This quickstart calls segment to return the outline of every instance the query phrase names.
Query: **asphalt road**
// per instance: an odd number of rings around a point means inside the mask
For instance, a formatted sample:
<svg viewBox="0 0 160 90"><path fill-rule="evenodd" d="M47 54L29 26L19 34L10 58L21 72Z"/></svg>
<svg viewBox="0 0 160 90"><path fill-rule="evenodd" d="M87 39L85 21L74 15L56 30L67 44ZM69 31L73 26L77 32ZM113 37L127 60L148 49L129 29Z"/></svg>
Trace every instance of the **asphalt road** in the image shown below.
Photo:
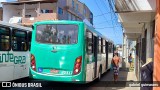
<svg viewBox="0 0 160 90"><path fill-rule="evenodd" d="M27 83L28 86L28 83L41 83L42 89L41 87L35 88L19 88L15 87L9 88L4 88L0 89L0 90L4 89L5 90L106 90L107 87L110 87L110 83L109 85L107 81L112 81L113 79L112 75L112 71L107 71L107 72L103 74L101 80L99 81L96 80L90 83L85 84L81 84L65 83L55 82L36 80L32 80L28 78L21 79L14 81L16 83L21 83L19 82L26 83ZM13 82L11 83L13 84Z"/></svg>

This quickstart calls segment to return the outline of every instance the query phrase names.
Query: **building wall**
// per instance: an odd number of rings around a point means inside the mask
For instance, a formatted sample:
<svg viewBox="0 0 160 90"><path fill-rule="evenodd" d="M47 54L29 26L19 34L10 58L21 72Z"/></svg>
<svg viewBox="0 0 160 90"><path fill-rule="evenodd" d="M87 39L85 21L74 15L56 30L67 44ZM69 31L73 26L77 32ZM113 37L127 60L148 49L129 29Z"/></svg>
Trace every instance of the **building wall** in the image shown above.
<svg viewBox="0 0 160 90"><path fill-rule="evenodd" d="M22 5L4 5L3 8L4 12L3 15L4 21L9 22L9 19L13 17L13 16L22 17L22 12L24 7L23 3ZM25 4L26 8L25 15L27 16L28 15L32 17L37 17L37 13L38 11L37 10L38 6L38 2L37 4ZM40 12L41 14L41 10L53 10L53 12L57 12L56 4L54 3L44 3L40 4Z"/></svg>
<svg viewBox="0 0 160 90"><path fill-rule="evenodd" d="M159 77L160 73L160 0L156 0L156 21L155 25L156 29L155 32L154 47L154 64L153 67L154 65L153 72L153 80L156 81L160 81L160 75ZM160 90L160 87L153 87L153 90Z"/></svg>
<svg viewBox="0 0 160 90"><path fill-rule="evenodd" d="M2 22L3 18L3 10L4 9L0 8L0 19Z"/></svg>
<svg viewBox="0 0 160 90"><path fill-rule="evenodd" d="M125 34L123 36L124 40L123 38L123 57L127 63L128 58L127 57L127 38Z"/></svg>
<svg viewBox="0 0 160 90"><path fill-rule="evenodd" d="M139 38L143 45L141 45L141 49L144 49L142 50L146 49L145 53L144 51L141 51L142 56L144 56L146 53L146 55L145 59L144 57L139 58L144 61L146 62L142 63L143 64L147 62L152 59L153 59L153 51L154 53L153 46L153 41L152 34L154 27L153 22L154 24L153 20L152 22L146 22L143 28L141 29L143 29L142 32L141 38ZM145 37L145 33L146 35L146 43L144 47L143 40Z"/></svg>
<svg viewBox="0 0 160 90"><path fill-rule="evenodd" d="M75 17L78 18L80 18L82 20L87 19L92 25L93 23L93 14L90 10L86 5L82 3L77 0L67 0L67 7L68 5L71 10L71 11L75 11L70 13L72 14L72 17L73 21ZM77 10L77 6L78 4L78 8ZM78 15L75 15L76 14Z"/></svg>
<svg viewBox="0 0 160 90"><path fill-rule="evenodd" d="M154 25L153 27L153 22L149 22L151 23L148 23L146 27L147 31L147 41L146 50L147 54L146 52L146 58L147 60L151 58L153 58L153 54L152 54L154 50L152 48L152 39L153 41L152 36L152 32L154 28L153 29Z"/></svg>
<svg viewBox="0 0 160 90"><path fill-rule="evenodd" d="M9 22L10 18L13 18L11 17L16 16L21 17L21 13L18 13L21 11L17 10L17 6L15 5L3 5L3 21L8 22Z"/></svg>
<svg viewBox="0 0 160 90"><path fill-rule="evenodd" d="M56 19L63 20L76 20L81 21L85 19L86 17L88 20L88 21L92 21L91 23L92 25L93 23L93 17L92 19L92 20L89 18L92 16L93 16L92 13L87 6L77 0L58 0L58 2L56 3L40 3L40 8L37 7L39 7L39 3L27 4L25 4L26 7L24 11L24 4L15 5L5 4L4 7L4 11L5 11L3 15L4 17L4 21L10 22L9 21L9 19L14 16L22 17L23 15L23 23L28 23L27 26L29 23L30 21L31 25L34 21L29 20L28 16L29 17L35 17L35 18L41 15L42 12L44 12L44 10L52 10L54 14L55 12L57 15L56 14ZM42 20L46 20L45 17L39 18ZM51 14L47 14L50 15L47 17L51 17ZM84 13L84 9L85 11L85 16ZM24 16L24 12L25 10L25 14ZM38 17L37 19L39 20ZM54 15L53 17L55 17ZM5 15L6 14L8 15Z"/></svg>
<svg viewBox="0 0 160 90"><path fill-rule="evenodd" d="M53 10L53 13L56 13L57 11L57 3L41 3L40 8L42 10L46 9L49 10Z"/></svg>
<svg viewBox="0 0 160 90"><path fill-rule="evenodd" d="M81 12L79 13L83 15L84 5L83 3L79 2L77 2L79 6L79 7L78 11Z"/></svg>
<svg viewBox="0 0 160 90"><path fill-rule="evenodd" d="M90 12L89 8L85 5L86 12L85 16L88 21L90 21Z"/></svg>
<svg viewBox="0 0 160 90"><path fill-rule="evenodd" d="M142 39L143 35L140 35L136 41L136 58L135 62L136 60L135 65L136 65L135 72L136 76L138 80L141 80L140 73L140 67L142 66L141 62L142 50L141 52L142 48Z"/></svg>
<svg viewBox="0 0 160 90"><path fill-rule="evenodd" d="M57 7L58 19L63 20L68 20L68 13L65 8L67 5L67 0L58 0ZM63 10L63 14L59 14L58 11L59 7L60 8Z"/></svg>
<svg viewBox="0 0 160 90"><path fill-rule="evenodd" d="M36 17L37 16L37 12L36 12L38 5L39 4L25 4L25 10L26 8L25 12L25 16L28 15L30 15L32 17ZM24 5L22 5L24 4L20 5L19 4L18 9L22 12L23 9L24 9ZM22 14L21 12L21 16Z"/></svg>
<svg viewBox="0 0 160 90"><path fill-rule="evenodd" d="M81 14L80 10L79 12L80 8L83 8L84 7L82 3L81 3L77 0L67 0L67 6L69 7L67 11L68 11L69 15L71 16L71 20L83 20L84 18L83 14ZM78 4L78 9L77 7Z"/></svg>

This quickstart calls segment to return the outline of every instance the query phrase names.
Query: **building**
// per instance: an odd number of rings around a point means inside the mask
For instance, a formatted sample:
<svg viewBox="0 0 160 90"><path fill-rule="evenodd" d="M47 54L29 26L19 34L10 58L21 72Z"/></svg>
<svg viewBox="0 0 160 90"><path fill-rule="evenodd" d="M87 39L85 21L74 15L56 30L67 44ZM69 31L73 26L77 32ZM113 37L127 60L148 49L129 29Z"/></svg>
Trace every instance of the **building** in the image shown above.
<svg viewBox="0 0 160 90"><path fill-rule="evenodd" d="M160 37L159 39L160 35L160 0L156 0L156 12L155 25L156 29L155 27L156 31L155 29L154 40L154 66L153 77L153 81L160 81L160 75L159 77L160 73L160 56L159 58L160 54ZM160 87L154 87L153 90L160 90Z"/></svg>
<svg viewBox="0 0 160 90"><path fill-rule="evenodd" d="M81 20L87 19L92 25L93 23L93 15L92 13L85 4L82 3L77 0L17 0L19 1L11 2L4 2L2 3L3 7L3 21L13 23L17 23L26 26L31 26L34 22L38 21L47 20L78 20L83 21Z"/></svg>
<svg viewBox="0 0 160 90"><path fill-rule="evenodd" d="M116 46L116 52L118 52L119 56L122 57L122 45L118 44Z"/></svg>
<svg viewBox="0 0 160 90"><path fill-rule="evenodd" d="M136 63L135 73L139 81L140 79L141 81L140 72L140 68L148 64L149 62L154 61L154 50L155 26L156 5L156 4L156 0L115 0L115 7L116 11L118 14L119 21L122 25L124 29L123 34L124 38L123 43L123 54L126 60L130 51L130 46L133 44L130 44L130 41L135 41L136 43L135 48L136 46Z"/></svg>
<svg viewBox="0 0 160 90"><path fill-rule="evenodd" d="M0 7L0 21L4 20L3 19L3 9L4 8Z"/></svg>

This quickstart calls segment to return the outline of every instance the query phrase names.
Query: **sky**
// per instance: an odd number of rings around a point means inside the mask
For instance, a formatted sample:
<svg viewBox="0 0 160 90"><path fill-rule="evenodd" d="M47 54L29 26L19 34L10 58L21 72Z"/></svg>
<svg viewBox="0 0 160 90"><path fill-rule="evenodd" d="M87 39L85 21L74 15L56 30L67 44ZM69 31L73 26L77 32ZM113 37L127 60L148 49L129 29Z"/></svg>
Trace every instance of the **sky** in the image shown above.
<svg viewBox="0 0 160 90"><path fill-rule="evenodd" d="M123 34L121 25L118 21L117 15L115 14L114 13L112 9L110 8L108 0L78 0L80 1L87 5L89 9L90 9L93 14L94 18L94 26L96 29L98 31L105 36L110 39L116 44L122 44L123 40Z"/></svg>
<svg viewBox="0 0 160 90"><path fill-rule="evenodd" d="M93 14L93 19L94 17L93 21L94 21L93 23L96 30L100 32L100 33L108 38L114 42L114 44L122 44L123 38L122 29L121 25L118 21L117 16L118 15L114 14L113 10L110 8L108 0L78 0L80 1L85 4L86 4L89 9L90 9ZM17 1L15 0L0 0L1 1Z"/></svg>

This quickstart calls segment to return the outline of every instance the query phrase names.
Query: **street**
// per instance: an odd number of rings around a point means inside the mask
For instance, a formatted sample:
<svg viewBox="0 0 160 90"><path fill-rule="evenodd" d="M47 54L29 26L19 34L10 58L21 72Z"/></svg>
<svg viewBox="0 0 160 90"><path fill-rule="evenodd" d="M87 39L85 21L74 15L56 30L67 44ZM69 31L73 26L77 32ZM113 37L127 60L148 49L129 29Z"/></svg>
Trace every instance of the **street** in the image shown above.
<svg viewBox="0 0 160 90"><path fill-rule="evenodd" d="M130 87L126 86L126 81L136 81L136 78L133 71L130 71L129 68L121 68L119 72L119 82L115 83L111 81L113 81L112 70L110 70L103 74L101 80L99 81L96 80L92 82L85 84L81 84L65 83L55 82L47 81L35 80L31 80L27 78L21 79L14 81L16 83L41 83L43 88L40 87L36 88L23 88L23 90L28 90L28 89L33 90L37 90L41 89L44 90L45 87L46 89L47 90L67 90L65 89L70 90L139 90L139 87ZM22 90L22 88L18 88L12 87L14 88L4 88L2 89L13 90Z"/></svg>

